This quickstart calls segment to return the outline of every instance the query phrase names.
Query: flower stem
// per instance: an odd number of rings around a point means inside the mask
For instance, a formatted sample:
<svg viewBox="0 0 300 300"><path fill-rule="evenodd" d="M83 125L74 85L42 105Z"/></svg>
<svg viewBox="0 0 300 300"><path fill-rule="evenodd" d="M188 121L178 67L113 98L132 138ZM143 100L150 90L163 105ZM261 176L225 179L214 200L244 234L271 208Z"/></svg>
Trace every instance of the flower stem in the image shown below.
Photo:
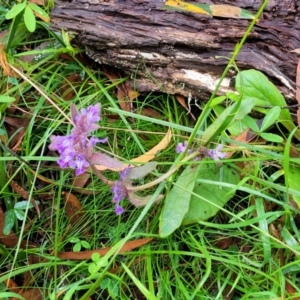
<svg viewBox="0 0 300 300"><path fill-rule="evenodd" d="M178 165L171 167L169 171L158 178L150 182L140 186L133 186L129 185L125 187L129 190L127 191L137 191L147 189L156 185L160 183L171 175L177 170L181 167L182 163L186 162L190 160L199 155L199 153L200 152L196 151L191 154L185 157Z"/></svg>
<svg viewBox="0 0 300 300"><path fill-rule="evenodd" d="M114 183L115 182L108 179L103 175L101 171L100 171L92 164L90 165L92 169L99 178L106 184L110 186L113 186Z"/></svg>

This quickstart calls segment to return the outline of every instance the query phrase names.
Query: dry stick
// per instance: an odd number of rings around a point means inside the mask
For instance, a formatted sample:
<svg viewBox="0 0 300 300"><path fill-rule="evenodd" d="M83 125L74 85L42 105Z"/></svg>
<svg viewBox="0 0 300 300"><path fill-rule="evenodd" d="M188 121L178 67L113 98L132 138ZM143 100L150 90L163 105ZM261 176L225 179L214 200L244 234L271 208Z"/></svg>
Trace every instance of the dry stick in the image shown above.
<svg viewBox="0 0 300 300"><path fill-rule="evenodd" d="M73 121L62 111L60 107L55 104L55 102L48 97L42 90L25 75L16 68L9 64L10 67L19 75L26 81L30 84L43 96L66 118L70 123L74 125Z"/></svg>

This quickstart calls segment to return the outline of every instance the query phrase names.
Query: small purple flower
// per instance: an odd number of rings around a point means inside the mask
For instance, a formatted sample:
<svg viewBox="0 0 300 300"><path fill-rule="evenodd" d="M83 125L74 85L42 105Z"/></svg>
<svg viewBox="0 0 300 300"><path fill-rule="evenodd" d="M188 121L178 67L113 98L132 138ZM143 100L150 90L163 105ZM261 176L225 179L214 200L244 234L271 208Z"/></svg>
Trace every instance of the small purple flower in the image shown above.
<svg viewBox="0 0 300 300"><path fill-rule="evenodd" d="M77 176L85 172L86 168L90 167L90 162L93 156L94 152L93 148L95 147L96 143L105 143L108 139L99 139L95 137L88 138L91 132L99 128L99 125L95 124L100 120L100 111L101 107L99 103L86 109L81 109L79 113L73 103L71 106L71 113L74 126L69 135L65 136L56 136L54 135L50 136L51 143L49 146L49 150L58 151L60 156L57 162L62 169L68 167L77 169L75 173Z"/></svg>
<svg viewBox="0 0 300 300"><path fill-rule="evenodd" d="M188 145L188 143L189 142L185 141L182 143L178 143L177 147L176 148L176 153L180 153L185 151Z"/></svg>
<svg viewBox="0 0 300 300"><path fill-rule="evenodd" d="M111 190L113 194L113 200L112 200L116 205L115 210L117 215L123 214L124 210L120 205L121 200L122 200L128 196L128 192L124 184L125 180L127 179L127 175L130 168L129 166L123 170L119 173L120 177L120 180L114 182L114 183Z"/></svg>
<svg viewBox="0 0 300 300"><path fill-rule="evenodd" d="M227 154L225 152L221 152L221 149L224 147L222 146L224 145L220 144L214 149L206 150L205 156L206 155L210 157L214 160L217 161L226 157Z"/></svg>

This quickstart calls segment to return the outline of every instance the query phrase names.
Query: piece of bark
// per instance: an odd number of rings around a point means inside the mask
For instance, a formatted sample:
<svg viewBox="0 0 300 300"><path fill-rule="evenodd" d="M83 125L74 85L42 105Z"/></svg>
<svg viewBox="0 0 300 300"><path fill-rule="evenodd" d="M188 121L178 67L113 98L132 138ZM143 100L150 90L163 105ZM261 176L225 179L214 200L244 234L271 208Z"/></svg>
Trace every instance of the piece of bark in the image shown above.
<svg viewBox="0 0 300 300"><path fill-rule="evenodd" d="M132 86L141 92L156 91L195 97L204 100L208 99L215 87L226 65L234 50L235 46L241 39L252 20L214 18L204 15L180 11L163 10L164 2L161 0L75 0L71 2L56 0L56 6L51 15L52 28L58 30L62 28L68 32L76 34L78 42L85 46L88 55L93 59L101 64L110 65L122 70L129 76ZM291 104L295 103L295 79L298 54L291 51L300 47L300 6L297 0L270 1L266 10L260 20L255 26L238 56L235 64L242 70L252 68L264 72L277 86ZM262 1L254 0L242 0L234 1L224 0L222 1L194 1L204 3L229 4L244 8L256 14ZM230 79L236 74L234 70L224 79L218 94L233 90L234 82Z"/></svg>

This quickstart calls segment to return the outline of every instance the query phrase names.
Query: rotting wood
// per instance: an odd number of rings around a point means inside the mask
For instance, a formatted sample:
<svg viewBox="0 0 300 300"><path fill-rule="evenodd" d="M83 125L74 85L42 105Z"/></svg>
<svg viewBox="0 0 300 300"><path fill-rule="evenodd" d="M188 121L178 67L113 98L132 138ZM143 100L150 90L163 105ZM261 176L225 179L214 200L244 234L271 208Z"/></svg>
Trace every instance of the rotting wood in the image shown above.
<svg viewBox="0 0 300 300"><path fill-rule="evenodd" d="M250 24L251 20L211 18L209 16L184 12L167 11L163 9L164 4L162 0L75 0L71 2L56 0L56 6L51 15L52 28L59 30L63 29L71 33L76 34L78 42L86 47L87 54L93 59L101 64L110 65L122 70L130 77L131 84L140 92L160 91L172 94L191 95L203 100L208 99L222 73L235 46L240 40ZM295 78L298 59L297 53L291 51L300 47L300 1L292 0L275 1L270 0L267 9L259 22L254 27L236 61L238 68L243 69L253 68L264 72L278 87L287 99L293 103L295 92ZM253 14L257 11L262 1L254 0L243 0L233 1L225 0L223 1L197 1L218 4L229 4L250 10ZM231 79L235 74L234 68L222 84L219 93L232 90L233 83Z"/></svg>

